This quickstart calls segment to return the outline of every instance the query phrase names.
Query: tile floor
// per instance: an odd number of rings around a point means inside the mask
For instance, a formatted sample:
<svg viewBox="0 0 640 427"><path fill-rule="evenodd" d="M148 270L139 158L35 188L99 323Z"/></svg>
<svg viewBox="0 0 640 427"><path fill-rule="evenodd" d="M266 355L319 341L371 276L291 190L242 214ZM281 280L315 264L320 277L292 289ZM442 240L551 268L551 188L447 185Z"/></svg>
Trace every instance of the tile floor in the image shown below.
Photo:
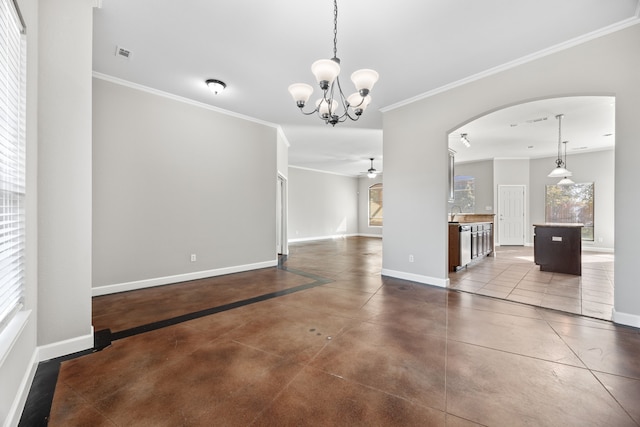
<svg viewBox="0 0 640 427"><path fill-rule="evenodd" d="M495 426L639 426L640 418L640 330L618 326L610 322L459 291L437 288L380 276L381 240L361 237L293 245L282 270L274 268L95 298L94 303L95 328L110 328L116 339L105 349L61 363L50 415L49 426ZM167 319L183 319L186 312L206 313L210 307L224 307L218 311L179 322L161 323ZM145 332L135 328L145 324L156 325Z"/></svg>
<svg viewBox="0 0 640 427"><path fill-rule="evenodd" d="M506 246L496 248L494 255L483 259L468 268L455 273L450 273L450 288L559 310L606 320L611 320L613 305L614 254L610 253L590 252L582 252L582 275L578 276L560 273L544 272L533 262L533 247Z"/></svg>

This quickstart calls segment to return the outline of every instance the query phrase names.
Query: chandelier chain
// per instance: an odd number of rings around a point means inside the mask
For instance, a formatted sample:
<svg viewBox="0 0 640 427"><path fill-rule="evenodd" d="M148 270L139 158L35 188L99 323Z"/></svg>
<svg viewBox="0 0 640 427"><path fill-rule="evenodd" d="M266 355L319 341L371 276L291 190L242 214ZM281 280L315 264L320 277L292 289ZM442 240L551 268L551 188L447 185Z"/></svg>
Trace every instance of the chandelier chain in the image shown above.
<svg viewBox="0 0 640 427"><path fill-rule="evenodd" d="M338 13L337 4L337 0L334 0L334 49L333 47L334 58L337 58L337 23Z"/></svg>

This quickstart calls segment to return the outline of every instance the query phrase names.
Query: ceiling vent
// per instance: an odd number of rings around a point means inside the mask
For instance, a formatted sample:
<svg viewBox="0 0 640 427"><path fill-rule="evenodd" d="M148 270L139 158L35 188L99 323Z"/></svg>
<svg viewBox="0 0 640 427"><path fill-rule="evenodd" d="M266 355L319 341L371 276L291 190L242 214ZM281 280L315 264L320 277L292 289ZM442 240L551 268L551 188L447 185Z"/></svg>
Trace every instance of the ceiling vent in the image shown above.
<svg viewBox="0 0 640 427"><path fill-rule="evenodd" d="M133 53L128 49L124 48L120 46L116 46L116 50L115 55L118 57L129 60L132 57Z"/></svg>
<svg viewBox="0 0 640 427"><path fill-rule="evenodd" d="M542 122L548 120L548 117L538 117L540 118L530 119L523 122L518 123L514 123L510 124L510 127L516 127L522 124L534 124Z"/></svg>

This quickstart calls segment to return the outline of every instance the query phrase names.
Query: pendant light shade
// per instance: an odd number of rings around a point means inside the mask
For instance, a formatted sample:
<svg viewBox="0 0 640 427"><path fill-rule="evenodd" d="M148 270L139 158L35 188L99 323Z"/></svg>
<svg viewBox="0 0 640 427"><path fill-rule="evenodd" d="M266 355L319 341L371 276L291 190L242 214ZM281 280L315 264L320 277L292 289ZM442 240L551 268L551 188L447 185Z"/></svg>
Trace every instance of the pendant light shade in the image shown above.
<svg viewBox="0 0 640 427"><path fill-rule="evenodd" d="M336 61L329 59L322 59L314 62L311 67L311 70L315 77L318 84L320 85L321 89L326 90L333 82L340 73L340 65Z"/></svg>
<svg viewBox="0 0 640 427"><path fill-rule="evenodd" d="M308 101L310 97L313 92L313 87L307 84L301 83L297 83L289 86L288 90L293 98L296 102L298 106L304 106Z"/></svg>
<svg viewBox="0 0 640 427"><path fill-rule="evenodd" d="M567 177L565 177L556 184L558 185L567 185L574 184L574 180L573 182L570 178Z"/></svg>
<svg viewBox="0 0 640 427"><path fill-rule="evenodd" d="M367 96L370 91L379 78L379 74L375 71L370 69L363 69L355 71L351 76L351 79L362 97Z"/></svg>
<svg viewBox="0 0 640 427"><path fill-rule="evenodd" d="M548 175L548 177L553 178L557 178L568 177L572 176L572 172L571 172L562 166L558 166L552 170Z"/></svg>

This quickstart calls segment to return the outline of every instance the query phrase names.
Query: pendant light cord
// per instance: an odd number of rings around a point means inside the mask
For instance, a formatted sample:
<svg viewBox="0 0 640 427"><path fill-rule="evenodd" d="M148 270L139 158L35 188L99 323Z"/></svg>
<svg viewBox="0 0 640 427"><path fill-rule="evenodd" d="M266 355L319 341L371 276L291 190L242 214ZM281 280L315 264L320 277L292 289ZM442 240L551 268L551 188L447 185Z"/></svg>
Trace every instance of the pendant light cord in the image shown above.
<svg viewBox="0 0 640 427"><path fill-rule="evenodd" d="M562 151L561 146L562 142L561 133L561 125L563 114L560 114L556 116L558 120L559 125L558 136L558 155L556 163L558 167L561 167L563 163L562 158Z"/></svg>

